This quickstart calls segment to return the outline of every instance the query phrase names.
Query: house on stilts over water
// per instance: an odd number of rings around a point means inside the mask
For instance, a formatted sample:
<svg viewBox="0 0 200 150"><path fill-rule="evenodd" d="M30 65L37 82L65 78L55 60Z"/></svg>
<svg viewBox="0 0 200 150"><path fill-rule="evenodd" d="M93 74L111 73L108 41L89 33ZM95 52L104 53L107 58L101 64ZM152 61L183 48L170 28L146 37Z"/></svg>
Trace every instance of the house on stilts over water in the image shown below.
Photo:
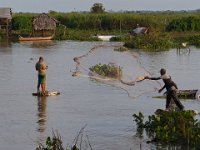
<svg viewBox="0 0 200 150"><path fill-rule="evenodd" d="M1 7L0 10L0 32L2 35L6 35L8 38L10 34L11 34L12 24L12 12L11 8L5 8Z"/></svg>

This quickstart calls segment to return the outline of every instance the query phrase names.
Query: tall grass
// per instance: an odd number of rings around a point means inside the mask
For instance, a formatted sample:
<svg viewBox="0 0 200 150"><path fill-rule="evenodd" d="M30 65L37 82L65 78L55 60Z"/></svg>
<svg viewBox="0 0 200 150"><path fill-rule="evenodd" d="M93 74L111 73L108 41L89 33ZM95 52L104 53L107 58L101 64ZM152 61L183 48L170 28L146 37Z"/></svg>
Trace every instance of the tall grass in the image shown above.
<svg viewBox="0 0 200 150"><path fill-rule="evenodd" d="M169 11L163 12L137 12L115 13L105 13L97 14L86 12L72 12L68 13L56 12L52 11L47 14L58 20L62 25L66 26L66 28L58 27L56 31L56 35L55 39L60 40L64 40L68 39L73 40L85 40L89 41L92 40L96 40L93 36L98 34L103 35L116 35L124 38L116 39L126 42L127 46L132 48L147 49L162 49L160 50L172 48L177 42L181 42L187 40L186 42L195 44L196 45L200 45L199 40L195 40L195 37L199 37L200 33L200 11L192 12L173 12ZM13 13L13 33L19 34L26 35L30 34L32 30L32 18L40 14L32 13ZM145 26L149 28L151 34L147 36L139 36L130 41L128 38L128 33L137 26L138 23L141 26Z"/></svg>

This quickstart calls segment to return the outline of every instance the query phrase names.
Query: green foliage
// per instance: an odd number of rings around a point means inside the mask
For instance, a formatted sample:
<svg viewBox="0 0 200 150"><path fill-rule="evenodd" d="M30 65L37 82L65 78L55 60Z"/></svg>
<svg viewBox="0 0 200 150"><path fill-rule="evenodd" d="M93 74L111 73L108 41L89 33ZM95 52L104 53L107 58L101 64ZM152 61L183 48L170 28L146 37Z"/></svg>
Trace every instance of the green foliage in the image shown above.
<svg viewBox="0 0 200 150"><path fill-rule="evenodd" d="M119 31L121 28L122 33L126 33L131 30L137 26L137 24L140 24L140 26L145 26L150 27L157 30L161 30L166 27L165 26L163 27L164 24L161 24L160 21L162 21L164 17L161 15L157 15L157 17L151 14L147 13L148 14L128 13L84 13L73 12L69 13L51 13L50 15L60 21L61 23L62 24L67 26L67 28L75 29L79 29L84 30L82 29L89 30L114 30Z"/></svg>
<svg viewBox="0 0 200 150"><path fill-rule="evenodd" d="M18 14L14 14L12 21L12 29L15 30L24 30L31 31L32 29L32 20L34 16L35 18L36 14L26 13L20 13Z"/></svg>
<svg viewBox="0 0 200 150"><path fill-rule="evenodd" d="M113 41L121 41L125 42L125 46L129 48L134 48L148 50L166 50L175 47L176 43L187 42L193 45L199 46L199 41L200 21L200 11L194 12L141 12L143 13L137 12L111 13L92 13L86 12L82 13L78 12L63 13L50 10L48 14L52 17L58 20L61 24L66 26L66 29L62 26L57 26L55 40L64 40L71 39L69 40L91 41L98 40L97 38L93 38L94 35L115 35L117 36L111 39ZM18 37L18 35L27 36L31 35L32 29L32 19L40 14L34 13L14 13L13 15L12 24L13 28L12 33L12 37ZM127 39L129 38L128 33L138 25L143 26L150 28L150 34L143 36L143 35L134 37L131 39Z"/></svg>
<svg viewBox="0 0 200 150"><path fill-rule="evenodd" d="M90 70L91 71L98 74L102 76L114 78L121 78L122 74L122 71L120 67L113 64L104 64L98 63L100 64L96 64L96 65L89 68Z"/></svg>
<svg viewBox="0 0 200 150"><path fill-rule="evenodd" d="M68 31L65 26L58 26L57 28L56 26L55 38L53 39L58 40L63 40L67 39L69 33L68 32Z"/></svg>
<svg viewBox="0 0 200 150"><path fill-rule="evenodd" d="M166 26L167 31L177 31L181 32L188 31L199 31L200 29L200 25L199 27L200 21L200 17L198 16L190 16L188 17L184 17L175 19L170 22L167 27Z"/></svg>
<svg viewBox="0 0 200 150"><path fill-rule="evenodd" d="M147 35L139 35L131 38L129 41L125 42L124 46L128 47L129 48L141 49L146 50L160 51L161 50L167 50L175 46L172 39L166 34L162 34L154 32Z"/></svg>
<svg viewBox="0 0 200 150"><path fill-rule="evenodd" d="M46 140L46 145L45 146L41 144L35 149L37 150L64 150L64 147L63 147L61 138L59 134L58 135L58 132L56 136L53 132L53 137L51 138L52 137L47 137ZM67 148L65 149L67 150Z"/></svg>
<svg viewBox="0 0 200 150"><path fill-rule="evenodd" d="M181 112L171 111L172 112L167 112L157 116L153 115L149 116L147 121L144 124L144 117L142 113L140 111L139 115L135 114L133 116L136 123L138 129L145 129L148 136L154 141L162 143L172 143L190 145L198 147L200 146L200 124L197 119L194 119L194 112L192 111L185 111Z"/></svg>
<svg viewBox="0 0 200 150"><path fill-rule="evenodd" d="M90 30L92 31L82 30L76 30L72 29L74 30L68 30L66 37L66 39L73 40L86 41L84 40L91 41L96 41L100 40L98 38L94 38L93 35L97 32L95 31L94 31Z"/></svg>
<svg viewBox="0 0 200 150"><path fill-rule="evenodd" d="M154 31L158 31L162 32L166 30L169 31L187 31L185 30L195 31L199 30L199 13L170 13L166 12L138 13L135 12L129 13L82 13L76 12L64 13L52 11L49 11L49 15L53 17L59 21L68 28L72 29L87 30L117 30L121 29L122 33L126 33L136 27L137 25L150 27L150 29ZM29 30L33 27L31 26L32 18L40 14L28 13L15 13L13 16L13 30L22 30L24 29Z"/></svg>
<svg viewBox="0 0 200 150"><path fill-rule="evenodd" d="M190 45L197 45L195 46L200 47L200 35L194 35L196 36L189 37L189 41Z"/></svg>
<svg viewBox="0 0 200 150"><path fill-rule="evenodd" d="M94 3L90 10L92 14L93 13L101 13L105 12L105 8L104 8L102 3Z"/></svg>
<svg viewBox="0 0 200 150"><path fill-rule="evenodd" d="M63 143L61 139L61 136L57 133L56 135L53 131L53 135L51 139L51 137L47 137L46 140L46 141L45 145L44 145L40 143L38 147L37 146L36 150L69 150L67 146L66 149L63 147ZM79 150L79 149L76 145L76 144L72 146L71 149L72 150Z"/></svg>

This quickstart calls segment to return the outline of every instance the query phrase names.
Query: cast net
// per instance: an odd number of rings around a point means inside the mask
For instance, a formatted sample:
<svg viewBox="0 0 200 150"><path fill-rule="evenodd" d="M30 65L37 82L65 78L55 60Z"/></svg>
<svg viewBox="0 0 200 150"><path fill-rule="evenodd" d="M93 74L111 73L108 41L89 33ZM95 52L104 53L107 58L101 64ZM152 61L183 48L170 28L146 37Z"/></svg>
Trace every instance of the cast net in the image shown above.
<svg viewBox="0 0 200 150"><path fill-rule="evenodd" d="M119 44L112 44L106 45L102 44L104 45L98 45L89 50L86 54L79 56L78 56L74 58L74 62L76 63L76 68L74 72L73 71L72 76L86 77L92 80L95 80L101 83L111 85L126 91L129 97L134 98L158 90L161 86L162 85L158 82L151 82L147 80L144 80L144 76L149 76L151 75L149 71L142 65L139 58L140 58L138 53L131 51L127 51L121 52L117 50L123 47ZM114 65L119 67L122 71L122 75L120 78L116 78L106 77L98 74L94 72L89 69L92 65L93 66L97 64L114 64Z"/></svg>

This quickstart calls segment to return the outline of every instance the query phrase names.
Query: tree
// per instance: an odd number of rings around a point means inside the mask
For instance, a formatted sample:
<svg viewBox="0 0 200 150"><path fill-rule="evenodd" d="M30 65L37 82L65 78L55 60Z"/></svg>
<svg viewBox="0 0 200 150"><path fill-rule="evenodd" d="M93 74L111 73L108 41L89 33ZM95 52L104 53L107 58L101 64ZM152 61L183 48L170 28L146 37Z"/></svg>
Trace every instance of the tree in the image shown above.
<svg viewBox="0 0 200 150"><path fill-rule="evenodd" d="M92 14L93 13L101 13L105 12L105 8L104 8L102 3L94 3L90 10Z"/></svg>

